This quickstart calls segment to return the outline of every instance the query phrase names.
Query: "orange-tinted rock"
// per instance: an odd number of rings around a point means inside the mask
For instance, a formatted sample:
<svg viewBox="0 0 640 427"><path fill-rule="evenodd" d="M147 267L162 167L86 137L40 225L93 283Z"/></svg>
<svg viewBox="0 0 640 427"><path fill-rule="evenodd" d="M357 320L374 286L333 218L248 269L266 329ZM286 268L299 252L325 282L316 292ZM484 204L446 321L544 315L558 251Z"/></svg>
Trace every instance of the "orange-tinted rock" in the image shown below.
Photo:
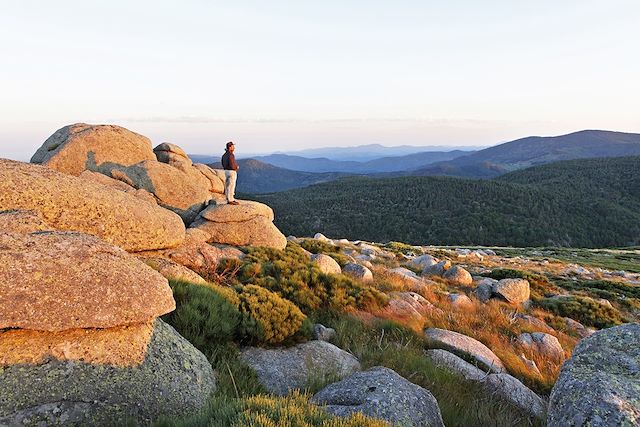
<svg viewBox="0 0 640 427"><path fill-rule="evenodd" d="M23 163L0 158L0 210L36 210L50 226L58 230L73 230L95 235L128 251L136 251L160 249L174 247L180 244L184 238L184 224L177 215L156 205L144 201L124 192L109 188L103 185L60 173L43 166Z"/></svg>
<svg viewBox="0 0 640 427"><path fill-rule="evenodd" d="M50 136L31 158L31 162L41 164L61 172L77 176L84 170L95 170L107 164L126 166L146 160L155 160L151 142L148 138L115 125L92 125L80 123L63 127Z"/></svg>
<svg viewBox="0 0 640 427"><path fill-rule="evenodd" d="M20 233L29 233L39 231L52 230L53 228L49 225L46 222L37 211L21 210L12 210L8 211L0 211L0 231Z"/></svg>
<svg viewBox="0 0 640 427"><path fill-rule="evenodd" d="M78 176L83 179L98 183L114 189L128 193L143 200L147 201L157 206L157 202L153 194L143 189L137 189L122 181L109 177L98 172L84 171Z"/></svg>
<svg viewBox="0 0 640 427"><path fill-rule="evenodd" d="M119 366L133 366L143 362L153 330L153 322L102 329L73 329L55 332L38 331L22 329L14 329L0 332L0 366L6 366L18 364L28 364L35 365L43 363L51 358L59 360L72 360L95 364L105 364Z"/></svg>
<svg viewBox="0 0 640 427"><path fill-rule="evenodd" d="M132 255L93 236L69 232L42 232L33 234L0 233L0 324L0 328L18 328L49 331L57 331L76 328L104 328L146 322L175 309L175 303L166 279Z"/></svg>

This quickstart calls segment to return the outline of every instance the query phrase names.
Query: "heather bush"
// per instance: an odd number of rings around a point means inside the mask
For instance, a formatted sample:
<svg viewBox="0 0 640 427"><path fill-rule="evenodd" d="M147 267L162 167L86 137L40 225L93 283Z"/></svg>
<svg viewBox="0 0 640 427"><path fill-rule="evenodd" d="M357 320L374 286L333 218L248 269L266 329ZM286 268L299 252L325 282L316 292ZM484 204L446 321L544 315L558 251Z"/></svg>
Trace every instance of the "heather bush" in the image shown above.
<svg viewBox="0 0 640 427"><path fill-rule="evenodd" d="M340 247L329 243L318 240L312 239L306 239L301 242L299 246L310 252L315 254L322 253L327 254L340 252Z"/></svg>
<svg viewBox="0 0 640 427"><path fill-rule="evenodd" d="M238 296L240 301L238 308L242 314L240 326L241 333L254 343L279 344L299 331L306 317L295 304L262 287L254 285L242 286Z"/></svg>

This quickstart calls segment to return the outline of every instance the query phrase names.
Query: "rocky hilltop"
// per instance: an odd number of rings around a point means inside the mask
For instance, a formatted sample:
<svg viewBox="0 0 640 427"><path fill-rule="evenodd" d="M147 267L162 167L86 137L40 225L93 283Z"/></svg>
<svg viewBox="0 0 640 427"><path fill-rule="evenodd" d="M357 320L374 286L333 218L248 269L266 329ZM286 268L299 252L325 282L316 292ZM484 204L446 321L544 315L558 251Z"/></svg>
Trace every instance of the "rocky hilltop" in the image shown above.
<svg viewBox="0 0 640 427"><path fill-rule="evenodd" d="M192 161L179 146L166 142L153 147L149 139L118 126L75 124L56 131L35 153L29 165L0 158L0 425L234 425L431 426L454 425L634 425L640 423L640 269L606 269L606 261L570 262L524 249L451 248L330 239L320 234L308 238L286 237L275 227L271 207L248 200L234 206L224 204L222 172Z"/></svg>

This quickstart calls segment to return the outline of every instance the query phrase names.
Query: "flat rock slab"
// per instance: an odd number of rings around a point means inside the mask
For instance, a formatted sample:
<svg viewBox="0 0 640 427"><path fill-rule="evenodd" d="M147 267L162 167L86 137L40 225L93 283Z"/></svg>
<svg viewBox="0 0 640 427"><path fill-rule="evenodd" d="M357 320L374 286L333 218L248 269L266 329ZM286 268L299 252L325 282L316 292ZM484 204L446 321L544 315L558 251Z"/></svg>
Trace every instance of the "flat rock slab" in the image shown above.
<svg viewBox="0 0 640 427"><path fill-rule="evenodd" d="M148 322L159 316L175 309L172 292L165 278L132 255L93 236L71 232L42 232L33 234L0 233L0 302L0 328L18 328L49 331L57 331L76 328L106 328L123 325Z"/></svg>
<svg viewBox="0 0 640 427"><path fill-rule="evenodd" d="M178 216L167 210L126 193L100 184L58 172L43 166L0 159L0 210L32 210L38 212L45 222L57 230L78 231L95 235L128 251L138 251L170 248L179 245L184 239L184 224Z"/></svg>
<svg viewBox="0 0 640 427"><path fill-rule="evenodd" d="M153 323L144 323L103 329L72 329L58 332L38 331L19 329L11 329L0 332L0 367L19 364L37 365L45 362L52 358L58 360L74 360L94 364L105 364L117 366L131 366L143 363L153 329Z"/></svg>
<svg viewBox="0 0 640 427"><path fill-rule="evenodd" d="M482 368L497 373L505 371L505 368L502 362L490 349L480 342L468 336L455 332L437 328L430 328L425 331L425 337L430 344L435 347L440 347L457 354L474 359Z"/></svg>
<svg viewBox="0 0 640 427"><path fill-rule="evenodd" d="M360 369L360 364L354 356L327 342L314 340L287 348L266 349L251 347L241 350L241 359L255 370L261 382L270 392L280 395L287 395L291 390L303 389L309 385L309 381L320 379L340 379Z"/></svg>
<svg viewBox="0 0 640 427"><path fill-rule="evenodd" d="M84 170L92 170L101 165L108 163L126 166L146 160L156 160L152 148L151 141L147 138L122 127L113 125L93 125L82 123L78 123L63 127L50 136L31 158L31 163L38 163L61 172L77 176Z"/></svg>
<svg viewBox="0 0 640 427"><path fill-rule="evenodd" d="M205 219L209 221L226 223L227 222L239 222L248 221L257 217L262 217L272 221L274 220L274 214L272 209L268 206L259 202L243 200L238 200L239 205L222 204L216 205L212 205L205 209L200 215Z"/></svg>
<svg viewBox="0 0 640 427"><path fill-rule="evenodd" d="M437 401L429 391L408 381L392 370L384 367L375 367L365 371L355 373L339 382L329 385L316 394L310 402L323 405L328 412L338 416L347 416L359 412L371 417L379 418L394 424L405 426L444 426Z"/></svg>
<svg viewBox="0 0 640 427"><path fill-rule="evenodd" d="M94 365L81 362L52 360L40 365L16 365L0 369L0 425L118 425L133 421L137 425L147 425L161 416L187 416L201 410L206 404L211 393L215 390L214 373L207 359L171 327L157 319L144 363L133 367L118 367L106 365Z"/></svg>
<svg viewBox="0 0 640 427"><path fill-rule="evenodd" d="M533 418L541 419L545 419L546 415L546 402L534 392L528 388L517 379L506 373L486 373L457 356L447 351L439 349L433 349L426 352L427 357L437 366L454 374L459 375L465 379L479 384L489 393L499 399L510 404L519 409Z"/></svg>
<svg viewBox="0 0 640 427"><path fill-rule="evenodd" d="M164 277L167 279L206 285L207 283L205 279L195 272L186 267L168 259L160 257L144 257L140 256L139 258L147 265L160 273Z"/></svg>
<svg viewBox="0 0 640 427"><path fill-rule="evenodd" d="M211 243L215 243L236 246L258 246L269 247L277 249L284 249L287 243L286 238L268 218L259 216L246 221L240 222L212 222L201 217L195 220L190 227L203 231L208 236L207 241Z"/></svg>
<svg viewBox="0 0 640 427"><path fill-rule="evenodd" d="M631 426L640 425L640 324L632 323L599 331L579 342L574 349L572 357L564 363L559 377L551 393L548 418L548 426L586 425L593 426Z"/></svg>

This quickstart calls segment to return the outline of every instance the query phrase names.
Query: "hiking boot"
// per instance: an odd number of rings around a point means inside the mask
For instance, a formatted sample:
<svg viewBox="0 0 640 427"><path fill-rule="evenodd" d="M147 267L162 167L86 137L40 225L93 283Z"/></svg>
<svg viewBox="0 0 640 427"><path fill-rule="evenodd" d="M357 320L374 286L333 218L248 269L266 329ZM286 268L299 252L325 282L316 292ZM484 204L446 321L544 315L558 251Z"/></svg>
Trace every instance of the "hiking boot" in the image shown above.
<svg viewBox="0 0 640 427"><path fill-rule="evenodd" d="M234 200L234 201L227 202L229 203L227 204L233 205L237 205L241 204L239 202Z"/></svg>

